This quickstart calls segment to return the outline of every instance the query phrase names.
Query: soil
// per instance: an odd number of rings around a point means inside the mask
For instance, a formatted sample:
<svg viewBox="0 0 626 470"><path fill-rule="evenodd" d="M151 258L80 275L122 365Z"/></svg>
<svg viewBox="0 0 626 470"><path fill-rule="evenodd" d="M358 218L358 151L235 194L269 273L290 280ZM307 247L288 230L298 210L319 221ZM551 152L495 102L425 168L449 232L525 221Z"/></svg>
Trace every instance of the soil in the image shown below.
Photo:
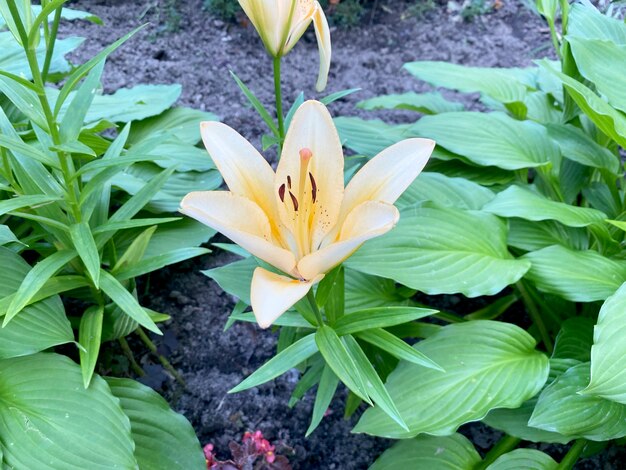
<svg viewBox="0 0 626 470"><path fill-rule="evenodd" d="M330 414L308 440L304 438L314 399L310 394L292 410L286 405L299 373L292 371L264 386L234 395L225 393L274 354L276 335L250 324L237 324L225 333L222 329L235 301L199 271L231 262L234 256L217 251L211 255L153 274L144 304L173 316L158 346L185 378L186 390L178 386L158 365L143 364L149 374L145 381L165 395L176 409L190 420L203 444L213 442L220 458L227 458L228 441L240 439L244 431L260 429L271 441L281 441L294 450L289 458L295 469L366 469L392 441L349 433L356 420L342 420L343 403L335 401ZM60 36L72 34L89 38L73 58L84 60L130 30L148 21L153 23L110 57L103 77L106 92L141 83L181 83L184 89L179 103L215 113L258 146L265 129L229 75L231 69L270 107L273 99L271 64L253 28L221 21L202 10L202 0L179 1L180 25L177 31L165 32L159 1L81 0L70 3L73 8L88 10L104 19L104 27L82 22L63 25ZM332 30L333 60L327 93L360 86L362 91L333 104L330 109L334 115L352 115L396 121L415 117L403 112L361 112L353 106L361 99L388 93L429 90L401 69L403 63L416 60L444 60L462 64L507 67L532 65L533 60L550 54L550 37L546 25L519 1L505 1L500 9L465 22L442 6L420 18L405 14L410 3L392 0L368 14L360 27ZM317 96L313 90L319 61L314 36L311 30L283 62L284 102L289 103L304 89L308 98ZM576 468L618 469L620 460L626 461L625 454L614 447L594 458L581 461ZM462 430L483 453L501 436L483 425L463 426ZM466 105L478 106L476 96L463 96ZM563 448L551 447L556 458L562 456Z"/></svg>

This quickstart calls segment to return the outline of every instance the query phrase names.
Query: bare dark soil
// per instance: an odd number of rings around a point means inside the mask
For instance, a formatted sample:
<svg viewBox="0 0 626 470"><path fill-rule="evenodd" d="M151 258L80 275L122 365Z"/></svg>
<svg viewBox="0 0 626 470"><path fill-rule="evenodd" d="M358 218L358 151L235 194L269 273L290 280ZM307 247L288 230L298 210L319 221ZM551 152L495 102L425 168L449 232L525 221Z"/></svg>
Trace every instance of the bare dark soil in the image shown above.
<svg viewBox="0 0 626 470"><path fill-rule="evenodd" d="M187 389L180 388L160 367L146 364L149 384L166 395L174 408L186 415L193 424L202 443L213 442L220 458L227 458L228 441L239 439L245 430L261 429L269 440L283 441L295 451L290 459L295 469L365 469L392 441L350 434L354 421L342 420L342 403L335 403L331 413L309 439L304 438L314 399L310 395L293 410L286 405L298 375L295 370L262 387L231 396L225 393L274 354L276 336L249 324L237 324L225 333L221 332L235 301L198 271L230 262L233 255L217 253L161 271L150 278L150 289L144 303L173 317L159 346L185 378ZM157 1L83 0L72 2L72 7L91 11L106 21L103 27L77 22L63 27L61 35L74 34L89 38L76 55L77 60L88 58L121 35L147 21L154 22L110 58L103 79L108 92L140 83L180 83L184 86L180 104L214 112L258 146L264 127L229 75L231 69L269 106L273 99L271 65L253 28L227 23L202 12L202 0L180 1L180 31L160 34L164 17ZM386 93L427 90L400 68L404 62L416 60L445 60L463 64L507 67L532 65L532 60L549 54L549 32L539 18L517 1L506 1L500 10L463 22L440 6L422 18L403 17L410 2L391 0L367 17L362 27L333 31L333 60L327 93L359 86L363 91L331 106L334 115L359 115L395 121L409 118L408 113L362 113L353 107L358 100ZM314 36L311 30L284 61L284 93L287 104L303 89L308 97L315 97L313 88L318 66ZM489 448L500 435L480 425L463 428L481 452ZM620 469L618 450L612 449L591 460L582 461L577 468ZM464 97L470 107L475 97ZM556 449L555 458L563 451Z"/></svg>

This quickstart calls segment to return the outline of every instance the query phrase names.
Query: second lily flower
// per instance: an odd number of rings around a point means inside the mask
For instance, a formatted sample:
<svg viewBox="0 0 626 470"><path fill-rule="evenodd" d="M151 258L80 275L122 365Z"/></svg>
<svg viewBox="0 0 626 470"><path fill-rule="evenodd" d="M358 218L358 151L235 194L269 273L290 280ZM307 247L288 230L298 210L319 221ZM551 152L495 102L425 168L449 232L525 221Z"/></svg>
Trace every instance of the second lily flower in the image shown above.
<svg viewBox="0 0 626 470"><path fill-rule="evenodd" d="M284 56L292 49L308 27L313 22L317 39L320 58L320 66L316 88L319 92L325 88L331 60L331 47L329 26L323 11L319 3L313 0L239 0L240 5L257 30L268 52L275 58Z"/></svg>
<svg viewBox="0 0 626 470"><path fill-rule="evenodd" d="M324 105L316 101L307 101L298 108L287 133L281 158L276 173L254 147L232 128L217 122L205 122L200 125L205 146L222 175L230 191L191 192L182 200L180 211L219 231L255 256L270 264L288 276L277 274L260 267L254 271L251 288L251 300L253 311L260 326L266 328L298 301L329 271L346 259L366 241L392 229L399 219L399 212L393 204L423 169L435 146L432 140L415 138L402 141L383 151L363 166L344 189L344 160L341 142L329 112Z"/></svg>

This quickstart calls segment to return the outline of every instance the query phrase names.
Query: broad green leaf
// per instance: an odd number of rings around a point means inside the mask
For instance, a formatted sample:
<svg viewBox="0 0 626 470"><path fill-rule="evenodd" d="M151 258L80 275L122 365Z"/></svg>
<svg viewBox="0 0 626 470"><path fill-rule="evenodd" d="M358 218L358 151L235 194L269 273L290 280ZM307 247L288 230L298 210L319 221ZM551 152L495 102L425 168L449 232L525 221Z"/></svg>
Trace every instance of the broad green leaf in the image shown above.
<svg viewBox="0 0 626 470"><path fill-rule="evenodd" d="M354 360L346 349L345 345L333 329L326 325L319 328L314 335L316 344L326 363L346 386L363 400L373 405L368 394L368 389L360 373Z"/></svg>
<svg viewBox="0 0 626 470"><path fill-rule="evenodd" d="M593 342L594 321L586 317L573 317L564 321L556 338L552 358L574 359L580 362L589 362L591 359L591 350Z"/></svg>
<svg viewBox="0 0 626 470"><path fill-rule="evenodd" d="M183 142L176 136L171 136L164 140L152 141L151 145L147 145L149 141L144 142L132 147L126 154L130 156L141 156L149 155L153 157L154 163L162 168L168 168L172 166L176 166L177 171L184 172L194 171L197 172L205 172L216 169L214 163L207 152L204 148L199 148L194 145Z"/></svg>
<svg viewBox="0 0 626 470"><path fill-rule="evenodd" d="M373 345L385 352L397 358L411 363L441 371L445 371L437 364L418 350L412 347L402 340L393 334L383 329L369 329L355 334L360 339Z"/></svg>
<svg viewBox="0 0 626 470"><path fill-rule="evenodd" d="M304 436L307 437L318 427L330 405L336 391L339 381L337 377L329 366L325 365L320 377L312 414L311 422Z"/></svg>
<svg viewBox="0 0 626 470"><path fill-rule="evenodd" d="M526 92L526 86L515 78L508 69L473 67L459 65L447 62L431 61L419 61L405 64L404 68L416 77L437 87L443 87L460 91L466 93L478 92L511 107L516 113L524 117L526 111L524 103Z"/></svg>
<svg viewBox="0 0 626 470"><path fill-rule="evenodd" d="M25 208L31 208L57 201L61 198L57 197L44 195L40 194L34 194L30 195L24 195L4 200L0 200L0 216L1 216L9 212Z"/></svg>
<svg viewBox="0 0 626 470"><path fill-rule="evenodd" d="M569 13L567 36L570 37L577 37L610 41L620 45L626 45L626 26L623 21L601 13L599 10L590 3L573 3Z"/></svg>
<svg viewBox="0 0 626 470"><path fill-rule="evenodd" d="M532 221L555 220L569 227L582 227L603 221L607 215L595 209L575 206L550 200L541 195L516 185L514 185L497 194L495 198L483 207L483 211L507 218L516 217Z"/></svg>
<svg viewBox="0 0 626 470"><path fill-rule="evenodd" d="M486 470L518 470L522 469L527 470L557 470L559 467L558 463L545 453L535 449L517 449L502 455L486 468Z"/></svg>
<svg viewBox="0 0 626 470"><path fill-rule="evenodd" d="M131 432L135 445L134 454L140 469L161 470L172 470L178 468L188 470L206 470L206 462L199 442L191 425L183 415L173 411L165 400L150 388L130 379L106 378L112 394L120 400L120 406L130 420Z"/></svg>
<svg viewBox="0 0 626 470"><path fill-rule="evenodd" d="M259 266L255 258L251 257L242 260L236 261L220 267L207 270L201 272L208 277L214 280L223 290L250 305L250 286L254 269Z"/></svg>
<svg viewBox="0 0 626 470"><path fill-rule="evenodd" d="M490 190L478 184L463 178L453 178L439 173L427 172L422 172L419 177L412 183L402 195L396 204L400 209L427 201L432 201L441 206L460 209L473 210L480 210L483 206L494 198L495 194Z"/></svg>
<svg viewBox="0 0 626 470"><path fill-rule="evenodd" d="M412 92L401 94L393 94L380 96L359 102L356 107L367 110L388 109L416 111L425 114L436 114L457 111L462 111L465 107L460 103L447 101L439 92L425 93L420 94Z"/></svg>
<svg viewBox="0 0 626 470"><path fill-rule="evenodd" d="M103 317L103 307L96 306L92 306L85 311L81 319L79 330L79 342L83 349L79 349L81 369L84 387L88 388L92 380L100 349L102 333Z"/></svg>
<svg viewBox="0 0 626 470"><path fill-rule="evenodd" d="M94 95L92 103L85 117L85 123L92 123L104 120L112 122L128 122L142 119L160 114L172 106L181 94L181 85L175 84L173 85L137 85L132 88L122 88L110 95ZM66 101L59 110L58 119L62 121L70 109L69 105ZM49 91L53 100L57 98L58 93Z"/></svg>
<svg viewBox="0 0 626 470"><path fill-rule="evenodd" d="M433 470L472 470L481 462L481 458L470 441L461 434L456 433L448 436L432 436L424 435L411 439L401 440L385 451L368 470L426 469Z"/></svg>
<svg viewBox="0 0 626 470"><path fill-rule="evenodd" d="M386 148L402 140L416 136L411 130L412 126L404 125L391 125L379 120L365 120L354 117L346 117L342 116L334 119L339 135L344 146L353 150L359 154L369 157L373 157Z"/></svg>
<svg viewBox="0 0 626 470"><path fill-rule="evenodd" d="M559 377L542 392L529 422L530 426L559 433L576 438L583 438L594 441L603 441L626 436L626 406L600 397L579 393L588 385L590 378L590 366L588 362L572 367Z"/></svg>
<svg viewBox="0 0 626 470"><path fill-rule="evenodd" d="M495 294L521 278L530 266L527 261L513 259L506 248L506 225L494 215L444 208L422 207L417 209L403 211L397 227L384 236L369 242L345 262L347 267L363 272L393 279L400 283L428 294L444 294L462 293L469 297Z"/></svg>
<svg viewBox="0 0 626 470"><path fill-rule="evenodd" d="M106 271L101 270L101 288L122 311L131 318L149 330L157 334L162 334L156 325L145 311L140 305L135 297L113 276Z"/></svg>
<svg viewBox="0 0 626 470"><path fill-rule="evenodd" d="M32 354L51 347L73 341L74 337L70 323L66 317L63 305L59 297L55 296L32 304L25 307L23 311L6 326L0 329L0 359ZM23 280L31 269L29 265L17 254L6 248L0 247L0 264L3 268L0 272L0 299L10 298L18 289Z"/></svg>
<svg viewBox="0 0 626 470"><path fill-rule="evenodd" d="M12 301L7 310L2 327L6 327L12 319L24 309L28 305L30 301L44 285L44 284L69 262L77 256L76 252L72 250L62 250L48 256L37 263L25 276L15 294Z"/></svg>
<svg viewBox="0 0 626 470"><path fill-rule="evenodd" d="M70 226L70 234L76 251L83 262L96 288L99 288L100 274L100 255L93 236L91 228L87 222L81 222Z"/></svg>
<svg viewBox="0 0 626 470"><path fill-rule="evenodd" d="M332 327L338 335L343 335L350 334L365 330L377 328L384 328L400 324L409 322L432 315L439 311L436 310L412 307L391 306L387 307L371 308L353 312L338 319Z"/></svg>
<svg viewBox="0 0 626 470"><path fill-rule="evenodd" d="M626 356L626 282L610 297L605 301L600 311L597 324L594 329L593 338L593 345L591 349L591 381L583 393L602 398L626 405L626 370L624 363Z"/></svg>
<svg viewBox="0 0 626 470"><path fill-rule="evenodd" d="M446 372L430 369L403 362L389 375L386 386L410 430L406 432L377 409L367 409L353 431L394 438L408 438L423 433L434 435L446 435L454 432L461 424L482 419L493 408L516 408L539 391L547 380L549 368L547 356L535 350L536 342L527 332L512 324L490 321L471 321L446 326L429 338L418 343L415 348L440 365Z"/></svg>
<svg viewBox="0 0 626 470"><path fill-rule="evenodd" d="M561 149L563 156L576 162L585 165L597 168L604 168L615 173L619 170L619 159L607 149L599 145L584 132L580 129L571 125L548 124L547 127L550 137L554 139Z"/></svg>
<svg viewBox="0 0 626 470"><path fill-rule="evenodd" d="M466 179L483 186L490 186L506 184L512 182L515 176L512 172L493 166L488 167L472 164L459 160L441 160L435 159L437 150L442 148L436 147L432 157L426 166L427 172L435 172L443 174L449 177L456 177Z"/></svg>
<svg viewBox="0 0 626 470"><path fill-rule="evenodd" d="M493 166L508 170L513 170L536 167L558 161L560 154L558 147L549 137L545 127L529 121L519 121L500 113L456 112L423 117L411 128L421 136L427 136L436 141L438 145L450 151L465 157L475 164Z"/></svg>
<svg viewBox="0 0 626 470"><path fill-rule="evenodd" d="M383 412L406 431L408 431L406 424L400 415L398 410L378 374L361 348L356 340L351 335L346 335L341 339L351 359L353 360L356 367L356 371L362 378L368 395L372 400L377 408Z"/></svg>
<svg viewBox="0 0 626 470"><path fill-rule="evenodd" d="M318 351L315 339L315 334L311 334L299 340L279 353L263 365L238 385L227 393L236 393L265 383L279 376L298 365L310 357Z"/></svg>
<svg viewBox="0 0 626 470"><path fill-rule="evenodd" d="M106 383L98 376L94 377L89 388L84 389L80 368L68 358L60 355L42 353L19 358L0 360L0 372L3 378L0 387L0 399L4 405L0 409L0 441L3 453L3 463L8 468L31 469L51 468L69 470L83 470L87 468L95 470L134 469L138 466L132 451L134 447L129 420L120 407L119 400L112 395Z"/></svg>
<svg viewBox="0 0 626 470"><path fill-rule="evenodd" d="M118 276L118 272L122 269L138 264L144 256L146 250L151 238L158 227L155 225L150 227L139 234L132 242L119 258L111 270L111 274Z"/></svg>
<svg viewBox="0 0 626 470"><path fill-rule="evenodd" d="M626 280L626 261L609 259L592 250L584 251L575 251L556 245L526 254L522 258L531 262L531 267L525 277L536 285L540 291L558 295L568 300L582 302L602 301L613 294Z"/></svg>
<svg viewBox="0 0 626 470"><path fill-rule="evenodd" d="M393 280L369 275L350 269L345 269L345 314L365 309L378 307L383 308L387 307L391 305L396 306L411 305L411 300L400 294Z"/></svg>
<svg viewBox="0 0 626 470"><path fill-rule="evenodd" d="M571 249L588 249L589 241L585 228L576 228L566 227L559 223L554 221L531 221L514 217L509 220L509 231L507 241L508 245L527 251L534 251L554 245L562 245Z"/></svg>
<svg viewBox="0 0 626 470"><path fill-rule="evenodd" d="M166 132L174 136L181 141L188 144L193 145L197 144L201 139L200 132L200 122L207 121L215 121L219 119L215 114L208 112L186 107L174 107L158 115L138 121L133 123L131 131L129 136L128 143L132 145L148 138L158 132Z"/></svg>
<svg viewBox="0 0 626 470"><path fill-rule="evenodd" d="M88 21L95 24L102 25L103 23L99 17L92 13L80 10L72 9L63 7L61 13L61 18L65 20L71 21L78 20L83 20ZM32 9L35 14L39 14L41 11L41 5L33 5Z"/></svg>

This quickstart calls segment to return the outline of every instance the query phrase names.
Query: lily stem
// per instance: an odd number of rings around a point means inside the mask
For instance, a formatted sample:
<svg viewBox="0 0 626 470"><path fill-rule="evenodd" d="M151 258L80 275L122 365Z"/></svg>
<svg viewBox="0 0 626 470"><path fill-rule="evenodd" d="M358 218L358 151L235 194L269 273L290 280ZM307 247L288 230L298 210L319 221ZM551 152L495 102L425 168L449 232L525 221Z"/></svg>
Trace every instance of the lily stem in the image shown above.
<svg viewBox="0 0 626 470"><path fill-rule="evenodd" d="M279 149L282 149L283 142L285 135L284 122L284 118L282 104L281 77L281 56L273 58L274 85L275 93L276 112L278 123L278 129L279 135L278 137L280 141L279 145Z"/></svg>
<svg viewBox="0 0 626 470"><path fill-rule="evenodd" d="M314 295L312 290L308 290L310 291L307 294L307 299L315 315L317 320L320 327L325 325Z"/></svg>
<svg viewBox="0 0 626 470"><path fill-rule="evenodd" d="M583 439L580 439L575 441L575 442L569 450L557 468L560 470L568 470L572 469L576 462L577 462L587 443L587 440Z"/></svg>
<svg viewBox="0 0 626 470"><path fill-rule="evenodd" d="M553 350L553 345L552 340L540 313L539 309L530 295L523 282L519 281L516 286L521 296L529 314L533 322L537 327L541 336L542 340L547 351L551 354Z"/></svg>
<svg viewBox="0 0 626 470"><path fill-rule="evenodd" d="M520 443L521 439L513 437L514 436L505 435L486 455L483 461L474 468L474 470L482 470L486 468L496 460L502 455L510 451L516 447Z"/></svg>
<svg viewBox="0 0 626 470"><path fill-rule="evenodd" d="M150 339L140 326L135 331L145 345L146 345L153 355L157 357L162 365L175 379L178 383L184 387L187 387L182 377L179 372L175 369L165 356L159 354L156 346Z"/></svg>

